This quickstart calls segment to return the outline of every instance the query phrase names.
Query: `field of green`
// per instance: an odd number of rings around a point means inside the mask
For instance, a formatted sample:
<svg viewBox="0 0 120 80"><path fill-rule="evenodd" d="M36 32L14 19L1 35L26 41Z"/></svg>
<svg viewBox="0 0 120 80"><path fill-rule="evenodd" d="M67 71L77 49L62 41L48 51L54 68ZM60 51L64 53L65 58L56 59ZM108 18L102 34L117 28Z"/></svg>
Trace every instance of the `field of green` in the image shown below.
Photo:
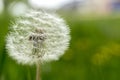
<svg viewBox="0 0 120 80"><path fill-rule="evenodd" d="M59 61L54 61L50 63L47 63L41 66L41 68L42 80L120 80L120 18L112 16L99 18L89 19L83 19L84 17L77 16L77 17L71 14L64 17L71 30L71 37L70 46L69 48L64 55L64 56L61 57ZM8 28L13 18L11 17L7 14L1 14L0 17L0 80L35 80L36 68L35 66L31 66L18 64L15 60L8 56L7 51L5 48L5 36L6 36L8 32Z"/></svg>

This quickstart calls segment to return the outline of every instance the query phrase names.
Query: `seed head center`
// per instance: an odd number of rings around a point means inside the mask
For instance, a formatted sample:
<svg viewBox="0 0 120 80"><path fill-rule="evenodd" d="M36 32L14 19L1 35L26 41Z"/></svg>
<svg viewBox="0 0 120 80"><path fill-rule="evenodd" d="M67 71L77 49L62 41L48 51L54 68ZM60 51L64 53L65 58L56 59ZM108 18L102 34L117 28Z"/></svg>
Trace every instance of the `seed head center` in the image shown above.
<svg viewBox="0 0 120 80"><path fill-rule="evenodd" d="M46 38L45 34L44 36L44 31L40 29L36 29L34 33L35 34L30 35L29 37L29 41L38 42L36 43L40 42L43 42Z"/></svg>
<svg viewBox="0 0 120 80"><path fill-rule="evenodd" d="M30 40L33 44L34 49L35 48L39 48L42 47L44 40L45 42L46 37L44 31L40 29L36 29L34 33L33 34L29 36L29 42Z"/></svg>

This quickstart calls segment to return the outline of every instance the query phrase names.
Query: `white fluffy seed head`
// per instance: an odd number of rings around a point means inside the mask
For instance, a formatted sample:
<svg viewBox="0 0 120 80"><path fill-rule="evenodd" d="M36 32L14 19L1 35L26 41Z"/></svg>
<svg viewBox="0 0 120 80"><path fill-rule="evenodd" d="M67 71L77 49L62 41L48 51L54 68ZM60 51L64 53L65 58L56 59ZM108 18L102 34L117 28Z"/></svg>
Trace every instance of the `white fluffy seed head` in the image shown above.
<svg viewBox="0 0 120 80"><path fill-rule="evenodd" d="M60 56L61 56L65 53L64 52L68 47L70 39L70 34L69 36L70 31L68 27L65 23L66 22L57 15L52 13L51 13L40 10L29 10L29 11L17 19L16 22L9 28L11 29L8 35L6 40L7 42L6 47L10 56L18 62L24 64L28 64L32 65L38 63L48 62L54 60L58 60Z"/></svg>

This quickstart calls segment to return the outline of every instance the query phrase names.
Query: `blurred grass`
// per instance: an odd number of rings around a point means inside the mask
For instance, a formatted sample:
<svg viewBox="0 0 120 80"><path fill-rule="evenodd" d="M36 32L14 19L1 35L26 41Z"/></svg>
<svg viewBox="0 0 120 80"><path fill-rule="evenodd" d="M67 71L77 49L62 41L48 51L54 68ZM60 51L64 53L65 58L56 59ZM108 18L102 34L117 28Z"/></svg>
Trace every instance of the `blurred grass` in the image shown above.
<svg viewBox="0 0 120 80"><path fill-rule="evenodd" d="M67 21L67 22L71 29L71 37L72 37L69 50L67 50L65 55L61 57L60 61L56 61L46 64L42 65L42 76L43 80L120 80L120 71L119 66L120 68L120 61L119 63L120 57L120 18L118 17L110 16L99 18L95 18L83 19L84 17L72 15L66 15L68 16L64 16ZM5 48L5 37L8 31L8 27L12 18L8 15L3 14L5 15L0 15L0 80L35 80L35 66L30 66L17 64L16 61L12 60L7 54L7 52Z"/></svg>

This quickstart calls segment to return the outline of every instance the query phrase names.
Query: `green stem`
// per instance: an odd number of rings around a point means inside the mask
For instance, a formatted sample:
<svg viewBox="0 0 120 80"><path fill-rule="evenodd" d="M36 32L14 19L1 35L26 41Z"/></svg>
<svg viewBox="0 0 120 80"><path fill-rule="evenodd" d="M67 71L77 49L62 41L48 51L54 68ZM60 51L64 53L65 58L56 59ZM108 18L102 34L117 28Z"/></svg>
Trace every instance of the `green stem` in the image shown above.
<svg viewBox="0 0 120 80"><path fill-rule="evenodd" d="M40 70L40 66L38 62L36 65L36 80L41 80Z"/></svg>

